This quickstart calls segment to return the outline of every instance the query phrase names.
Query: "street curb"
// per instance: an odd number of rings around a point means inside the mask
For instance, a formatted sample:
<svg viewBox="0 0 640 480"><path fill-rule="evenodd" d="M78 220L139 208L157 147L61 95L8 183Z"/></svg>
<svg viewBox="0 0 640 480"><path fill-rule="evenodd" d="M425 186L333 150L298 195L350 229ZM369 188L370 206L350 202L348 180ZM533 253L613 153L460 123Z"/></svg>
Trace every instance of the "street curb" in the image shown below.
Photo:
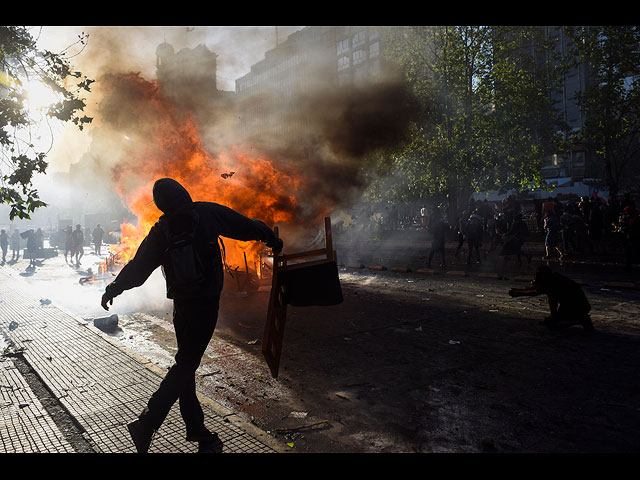
<svg viewBox="0 0 640 480"><path fill-rule="evenodd" d="M463 271L448 271L447 270L446 275L455 276L460 276L467 277L471 275L467 272Z"/></svg>
<svg viewBox="0 0 640 480"><path fill-rule="evenodd" d="M481 278L500 279L504 278L501 275L497 273L480 273L476 275Z"/></svg>

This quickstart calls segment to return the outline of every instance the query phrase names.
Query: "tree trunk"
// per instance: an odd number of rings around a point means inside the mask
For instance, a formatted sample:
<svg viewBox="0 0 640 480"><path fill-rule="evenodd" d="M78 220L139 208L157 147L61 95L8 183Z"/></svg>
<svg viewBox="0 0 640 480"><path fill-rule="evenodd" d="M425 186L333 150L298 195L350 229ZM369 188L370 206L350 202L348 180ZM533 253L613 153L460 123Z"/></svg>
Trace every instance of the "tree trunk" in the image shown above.
<svg viewBox="0 0 640 480"><path fill-rule="evenodd" d="M617 177L613 174L612 169L612 163L610 157L608 148L605 148L605 155L604 160L605 176L606 182L608 187L610 196L617 196L619 188Z"/></svg>

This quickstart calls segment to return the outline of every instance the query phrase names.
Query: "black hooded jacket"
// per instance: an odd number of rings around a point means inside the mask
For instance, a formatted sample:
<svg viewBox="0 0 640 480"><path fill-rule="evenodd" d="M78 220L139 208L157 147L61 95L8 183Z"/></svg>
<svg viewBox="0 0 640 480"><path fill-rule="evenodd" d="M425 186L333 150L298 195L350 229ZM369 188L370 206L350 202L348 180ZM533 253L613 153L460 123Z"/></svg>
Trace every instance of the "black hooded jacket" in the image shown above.
<svg viewBox="0 0 640 480"><path fill-rule="evenodd" d="M167 265L168 257L166 253L168 247L167 232L174 225L181 225L181 219L196 217L199 224L203 229L208 242L217 242L219 236L244 241L256 240L261 241L271 248L278 245L279 241L272 230L261 221L249 218L225 206L211 202L193 202L187 190L175 180L168 178L162 178L155 183L153 189L153 201L163 214L142 241L133 259L126 264L113 282L106 287L106 292L111 298L119 295L124 291L142 285L156 268ZM220 249L216 245L214 252L214 263L215 275L205 292L197 292L196 295L219 296L222 290L224 274ZM167 298L175 298L171 283L167 276Z"/></svg>

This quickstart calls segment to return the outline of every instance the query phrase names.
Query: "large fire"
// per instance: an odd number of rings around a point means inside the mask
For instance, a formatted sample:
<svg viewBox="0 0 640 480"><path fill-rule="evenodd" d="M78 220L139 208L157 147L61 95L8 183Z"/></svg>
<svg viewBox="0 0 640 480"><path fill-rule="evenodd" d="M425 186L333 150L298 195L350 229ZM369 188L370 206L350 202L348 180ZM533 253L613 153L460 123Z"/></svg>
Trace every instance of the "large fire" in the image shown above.
<svg viewBox="0 0 640 480"><path fill-rule="evenodd" d="M225 205L249 217L261 220L271 227L279 223L295 223L298 207L294 193L304 188L304 176L280 171L270 159L246 153L251 149L237 144L214 156L203 147L194 117L187 112L177 112L170 102L161 95L158 86L135 75L117 77L111 97L107 96L104 109L118 129L123 154L113 171L113 179L120 195L137 219L137 224L124 223L121 227L120 245L111 246L111 253L122 265L132 258L141 242L162 213L156 208L152 198L152 188L155 181L163 177L170 177L181 183L189 192L194 201L210 201ZM259 242L225 241L227 264L252 268L256 265L263 245ZM317 213L318 220L326 215L326 211Z"/></svg>

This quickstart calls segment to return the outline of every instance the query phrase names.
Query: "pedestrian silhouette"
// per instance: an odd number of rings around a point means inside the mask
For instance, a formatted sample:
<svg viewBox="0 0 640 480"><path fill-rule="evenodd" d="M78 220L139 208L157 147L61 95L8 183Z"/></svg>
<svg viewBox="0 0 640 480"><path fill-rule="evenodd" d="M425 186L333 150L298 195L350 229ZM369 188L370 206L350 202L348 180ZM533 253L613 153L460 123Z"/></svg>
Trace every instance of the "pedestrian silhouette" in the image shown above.
<svg viewBox="0 0 640 480"><path fill-rule="evenodd" d="M223 263L218 241L219 236L245 241L261 241L278 253L282 250L282 242L268 226L261 221L249 218L225 206L211 202L193 202L187 190L174 179L164 178L154 182L152 199L163 214L139 246L135 255L123 268L114 281L107 286L101 302L102 307L107 310L115 297L125 291L142 285L157 267L162 267L166 279L167 297L174 300L173 320L178 346L175 362L137 419L127 426L138 453L147 453L153 435L161 426L174 403L179 401L181 415L186 427L186 440L209 444L219 442L217 434L210 432L204 424L204 414L196 395L195 373L216 326L220 296L223 286Z"/></svg>

